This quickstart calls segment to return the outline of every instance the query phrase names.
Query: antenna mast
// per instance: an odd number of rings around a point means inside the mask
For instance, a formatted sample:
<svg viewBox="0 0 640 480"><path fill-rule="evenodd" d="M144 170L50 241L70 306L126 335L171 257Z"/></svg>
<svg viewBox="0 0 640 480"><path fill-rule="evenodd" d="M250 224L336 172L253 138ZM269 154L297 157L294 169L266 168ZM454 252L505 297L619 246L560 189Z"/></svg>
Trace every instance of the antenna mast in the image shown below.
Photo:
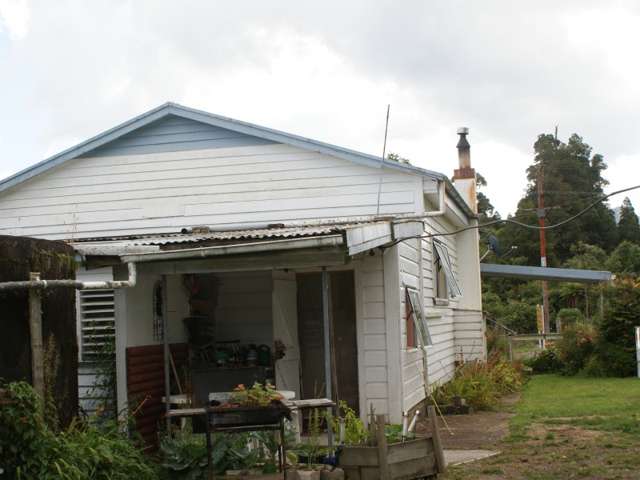
<svg viewBox="0 0 640 480"><path fill-rule="evenodd" d="M385 129L383 147L381 161L381 171L379 179L378 191L377 198L377 204L376 215L380 215L380 206L381 188L383 176L382 168L385 162L386 149L388 130L390 110L390 104L388 104L387 108L385 125Z"/></svg>

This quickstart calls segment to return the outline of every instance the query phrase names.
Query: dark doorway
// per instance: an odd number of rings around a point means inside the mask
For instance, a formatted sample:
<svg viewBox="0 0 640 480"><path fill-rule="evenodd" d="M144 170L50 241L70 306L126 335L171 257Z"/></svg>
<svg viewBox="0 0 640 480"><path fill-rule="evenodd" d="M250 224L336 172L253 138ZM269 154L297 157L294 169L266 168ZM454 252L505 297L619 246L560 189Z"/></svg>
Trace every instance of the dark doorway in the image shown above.
<svg viewBox="0 0 640 480"><path fill-rule="evenodd" d="M356 332L355 288L353 271L338 271L329 273L330 283L330 316L332 328L332 339L334 347L333 362L335 369L335 376L333 384L333 399L343 400L359 414L358 370ZM301 398L315 398L326 395L324 368L324 335L322 309L322 282L320 273L297 274L298 292L298 332L301 355Z"/></svg>

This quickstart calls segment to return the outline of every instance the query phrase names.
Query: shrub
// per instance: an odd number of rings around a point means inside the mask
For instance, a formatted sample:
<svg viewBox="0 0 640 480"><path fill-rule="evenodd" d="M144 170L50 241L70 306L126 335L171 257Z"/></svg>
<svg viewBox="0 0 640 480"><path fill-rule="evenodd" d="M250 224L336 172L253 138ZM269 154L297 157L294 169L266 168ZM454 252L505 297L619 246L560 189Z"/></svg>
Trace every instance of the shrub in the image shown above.
<svg viewBox="0 0 640 480"><path fill-rule="evenodd" d="M493 355L498 354L506 358L509 350L507 337L503 333L500 328L492 327L487 327L485 335L486 336L487 348L489 355Z"/></svg>
<svg viewBox="0 0 640 480"><path fill-rule="evenodd" d="M525 361L525 364L532 369L533 373L539 374L560 372L563 368L563 363L558 357L557 352L553 349L545 349L532 358Z"/></svg>
<svg viewBox="0 0 640 480"><path fill-rule="evenodd" d="M556 318L556 325L560 324L563 330L564 329L570 326L584 321L584 317L582 313L579 309L575 308L563 308L558 311Z"/></svg>
<svg viewBox="0 0 640 480"><path fill-rule="evenodd" d="M443 404L451 403L454 397L464 398L470 406L478 410L494 408L497 404L499 397L505 394L514 392L520 389L523 383L523 376L521 368L517 365L501 359L499 355L491 355L486 363L477 361L466 363L457 369L452 380L436 388L434 392L434 398L436 402Z"/></svg>
<svg viewBox="0 0 640 480"><path fill-rule="evenodd" d="M30 385L24 382L17 382L4 385L7 404L0 407L0 464L8 478L38 478L45 473L49 459L53 454L53 435L47 428L43 419L43 403Z"/></svg>
<svg viewBox="0 0 640 480"><path fill-rule="evenodd" d="M597 331L593 325L581 323L577 323L568 327L563 331L562 338L557 342L556 346L559 358L564 365L562 373L568 375L575 375L584 368L588 359L594 354L597 335Z"/></svg>
<svg viewBox="0 0 640 480"><path fill-rule="evenodd" d="M5 386L8 396L8 404L0 408L0 464L9 478L49 480L59 479L72 480L116 480L134 478L138 480L149 480L157 478L157 471L127 437L121 433L118 425L114 423L98 426L90 422L73 421L69 427L58 434L54 434L44 422L42 401L30 385L24 382L15 382Z"/></svg>
<svg viewBox="0 0 640 480"><path fill-rule="evenodd" d="M600 336L596 349L596 353L606 367L607 376L633 376L636 368L635 353L635 327L638 323L638 318L640 314L640 289L638 284L629 279L617 281L617 285L608 291L609 305L599 326Z"/></svg>

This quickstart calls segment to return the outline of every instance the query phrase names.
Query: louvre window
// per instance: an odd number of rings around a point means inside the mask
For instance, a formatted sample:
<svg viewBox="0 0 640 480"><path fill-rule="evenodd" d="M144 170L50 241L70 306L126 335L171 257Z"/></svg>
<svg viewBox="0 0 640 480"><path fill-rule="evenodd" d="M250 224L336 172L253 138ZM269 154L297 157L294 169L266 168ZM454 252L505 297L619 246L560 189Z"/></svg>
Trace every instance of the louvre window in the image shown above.
<svg viewBox="0 0 640 480"><path fill-rule="evenodd" d="M112 354L115 340L115 321L114 290L110 289L102 290L84 290L79 292L79 304L81 324L80 346L82 362L94 362L103 359L105 355Z"/></svg>

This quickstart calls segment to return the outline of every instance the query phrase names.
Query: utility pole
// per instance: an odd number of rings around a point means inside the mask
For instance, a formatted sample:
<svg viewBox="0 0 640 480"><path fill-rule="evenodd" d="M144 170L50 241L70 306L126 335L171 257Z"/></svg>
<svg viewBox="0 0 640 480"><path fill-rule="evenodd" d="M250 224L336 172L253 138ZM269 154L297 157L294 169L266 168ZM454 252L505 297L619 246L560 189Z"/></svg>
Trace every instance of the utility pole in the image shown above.
<svg viewBox="0 0 640 480"><path fill-rule="evenodd" d="M540 228L539 232L540 240L540 263L541 267L547 267L546 246L546 242L545 221L546 213L544 205L544 166L541 159L538 175L538 190L538 203L537 214ZM549 306L549 295L548 282L543 279L542 284L543 310L543 334L546 334L550 332Z"/></svg>
<svg viewBox="0 0 640 480"><path fill-rule="evenodd" d="M546 216L546 212L544 202L544 158L541 158L538 174L537 185L538 201L537 214L540 228L539 232L540 240L540 261L541 267L547 267L546 242L545 220ZM543 312L543 334L550 333L549 293L548 281L544 280L542 282ZM557 143L558 127L555 126L554 138L557 149Z"/></svg>

